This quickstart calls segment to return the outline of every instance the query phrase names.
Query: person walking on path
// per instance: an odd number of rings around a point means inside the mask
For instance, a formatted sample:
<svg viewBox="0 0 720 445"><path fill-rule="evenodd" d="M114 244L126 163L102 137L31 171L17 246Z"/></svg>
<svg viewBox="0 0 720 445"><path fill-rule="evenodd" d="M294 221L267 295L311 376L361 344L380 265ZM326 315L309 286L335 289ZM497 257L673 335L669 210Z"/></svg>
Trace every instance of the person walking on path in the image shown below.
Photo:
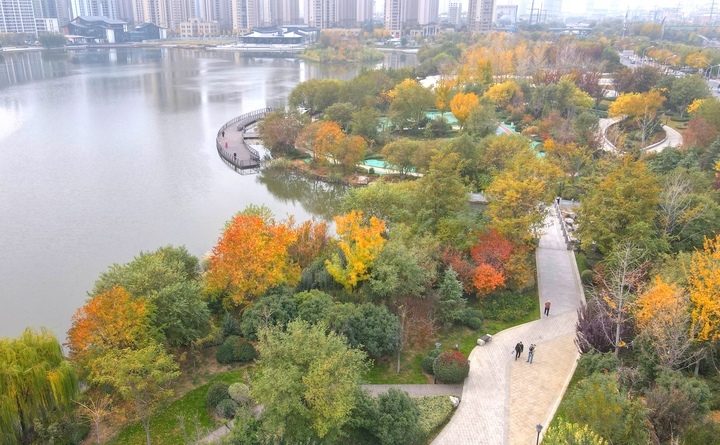
<svg viewBox="0 0 720 445"><path fill-rule="evenodd" d="M523 351L524 347L522 342L520 342L516 344L515 349L515 360L517 360L521 355Z"/></svg>
<svg viewBox="0 0 720 445"><path fill-rule="evenodd" d="M221 132L223 139L225 136L225 132L223 129L222 134Z"/></svg>
<svg viewBox="0 0 720 445"><path fill-rule="evenodd" d="M227 150L228 146L228 142L225 142L225 147Z"/></svg>
<svg viewBox="0 0 720 445"><path fill-rule="evenodd" d="M544 314L547 316L549 316L549 313L551 304L550 300L547 300L545 303Z"/></svg>
<svg viewBox="0 0 720 445"><path fill-rule="evenodd" d="M531 344L529 348L528 355L528 359L525 361L531 364L532 364L533 359L536 346L535 344Z"/></svg>

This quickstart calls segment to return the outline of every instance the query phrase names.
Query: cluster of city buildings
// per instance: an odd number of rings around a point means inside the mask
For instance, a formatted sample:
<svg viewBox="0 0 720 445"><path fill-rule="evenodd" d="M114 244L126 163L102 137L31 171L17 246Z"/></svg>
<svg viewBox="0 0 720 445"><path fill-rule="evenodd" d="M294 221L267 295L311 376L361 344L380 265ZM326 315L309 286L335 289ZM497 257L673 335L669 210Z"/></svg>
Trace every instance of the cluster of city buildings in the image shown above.
<svg viewBox="0 0 720 445"><path fill-rule="evenodd" d="M135 33L137 37L151 29L153 35L200 36L235 35L245 33L255 28L305 25L323 30L331 28L352 28L382 20L386 28L393 37L409 36L411 30L426 29L422 33L426 35L437 33L439 24L446 28L466 25L471 32L490 32L494 12L507 21L514 22L517 18L518 5L495 5L495 0L468 0L466 12L460 0L450 2L448 10L441 16L439 12L439 0L384 0L384 17L378 17L374 0L0 0L0 33L22 33L36 36L43 33L88 34L92 32L99 35L104 31L109 35L108 42L121 40L119 28L124 27L124 33ZM563 0L536 0L548 3L559 2ZM142 29L136 28L144 24L152 25L166 32L145 25Z"/></svg>

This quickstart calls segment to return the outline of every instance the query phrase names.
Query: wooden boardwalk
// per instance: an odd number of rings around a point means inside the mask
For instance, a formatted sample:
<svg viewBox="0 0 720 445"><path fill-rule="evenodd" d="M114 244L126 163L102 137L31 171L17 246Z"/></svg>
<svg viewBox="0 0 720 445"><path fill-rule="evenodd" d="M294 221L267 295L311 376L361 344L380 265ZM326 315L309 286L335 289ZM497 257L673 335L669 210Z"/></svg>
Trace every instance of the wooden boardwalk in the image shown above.
<svg viewBox="0 0 720 445"><path fill-rule="evenodd" d="M267 114L273 111L271 108L265 108L241 115L229 121L221 127L217 134L216 141L216 147L221 158L230 166L237 171L250 170L257 170L260 166L260 158L258 152L247 144L245 140L245 132L249 126L264 118ZM252 136L257 137L254 131Z"/></svg>

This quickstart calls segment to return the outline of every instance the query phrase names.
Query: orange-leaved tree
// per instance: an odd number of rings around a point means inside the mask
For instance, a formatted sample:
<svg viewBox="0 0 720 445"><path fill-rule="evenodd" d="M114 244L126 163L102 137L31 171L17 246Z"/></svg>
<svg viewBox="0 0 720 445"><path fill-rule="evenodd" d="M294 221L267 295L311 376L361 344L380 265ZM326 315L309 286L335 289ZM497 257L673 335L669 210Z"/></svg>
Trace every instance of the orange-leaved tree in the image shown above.
<svg viewBox="0 0 720 445"><path fill-rule="evenodd" d="M90 300L76 312L72 319L72 325L68 332L68 345L72 359L80 362L99 354L103 354L111 349L135 348L146 344L153 339L148 301L144 299L135 299L122 287L114 287L109 290L98 295Z"/></svg>
<svg viewBox="0 0 720 445"><path fill-rule="evenodd" d="M369 270L386 243L383 233L385 232L385 222L375 217L371 217L368 222L364 222L362 211L352 211L347 214L335 217L336 229L339 239L337 243L342 253L342 257L337 253L333 254L330 260L326 260L326 267L329 274L340 284L344 286L347 291L352 292L359 282L369 278Z"/></svg>
<svg viewBox="0 0 720 445"><path fill-rule="evenodd" d="M285 224L276 223L273 218L266 218L250 212L243 212L236 215L230 222L213 250L206 276L206 291L214 298L221 299L226 307L240 306L250 304L256 298L272 287L287 283L293 286L299 279L300 267L291 259L289 249L296 242L297 233Z"/></svg>
<svg viewBox="0 0 720 445"><path fill-rule="evenodd" d="M322 255L327 249L329 240L328 235L328 224L324 221L308 220L296 226L292 217L288 222L297 235L295 242L289 248L289 253L292 260L298 264L301 269L305 268L316 258Z"/></svg>
<svg viewBox="0 0 720 445"><path fill-rule="evenodd" d="M507 271L505 266L512 256L515 246L495 229L490 229L488 232L481 235L477 244L471 248L470 253L477 266L474 271L473 276L473 283L477 290L479 296L484 296L496 289L505 285L507 277Z"/></svg>
<svg viewBox="0 0 720 445"><path fill-rule="evenodd" d="M464 124L471 112L480 107L478 96L474 93L459 93L454 96L450 102L450 108L453 114L457 119L461 128L465 125Z"/></svg>

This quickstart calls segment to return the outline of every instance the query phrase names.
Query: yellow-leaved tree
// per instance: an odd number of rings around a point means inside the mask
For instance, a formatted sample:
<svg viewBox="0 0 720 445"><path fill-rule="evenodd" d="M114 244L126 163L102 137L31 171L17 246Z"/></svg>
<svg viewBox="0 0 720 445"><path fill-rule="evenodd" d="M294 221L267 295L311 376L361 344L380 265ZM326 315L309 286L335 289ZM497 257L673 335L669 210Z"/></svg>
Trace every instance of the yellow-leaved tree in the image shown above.
<svg viewBox="0 0 720 445"><path fill-rule="evenodd" d="M483 95L493 101L498 107L503 108L507 107L515 95L520 91L520 87L513 81L507 81L502 83L493 85Z"/></svg>
<svg viewBox="0 0 720 445"><path fill-rule="evenodd" d="M702 251L696 251L693 255L687 275L690 299L692 303L692 319L693 331L697 332L696 337L698 341L714 341L720 339L720 234L713 239L706 239Z"/></svg>
<svg viewBox="0 0 720 445"><path fill-rule="evenodd" d="M667 283L661 277L656 277L651 287L637 298L633 306L633 312L636 324L641 336L650 341L640 342L641 348L649 349L647 357L653 357L659 365L666 369L677 370L696 360L701 351L691 352L694 338L691 328L688 296L685 291L674 284Z"/></svg>
<svg viewBox="0 0 720 445"><path fill-rule="evenodd" d="M657 90L652 90L645 93L628 93L620 95L611 105L608 111L610 116L624 116L630 119L638 128L641 133L641 148L645 148L648 136L652 133L659 123L657 118L659 109L663 103L665 99Z"/></svg>
<svg viewBox="0 0 720 445"><path fill-rule="evenodd" d="M459 93L454 96L450 102L450 108L453 114L457 119L462 129L471 112L480 107L478 96L474 93Z"/></svg>
<svg viewBox="0 0 720 445"><path fill-rule="evenodd" d="M352 211L347 214L334 217L338 239L337 244L342 253L342 258L339 253L333 254L330 260L326 260L326 267L329 274L348 291L352 292L359 282L369 278L369 270L386 243L386 239L382 236L385 231L385 222L373 216L365 224L362 211Z"/></svg>

